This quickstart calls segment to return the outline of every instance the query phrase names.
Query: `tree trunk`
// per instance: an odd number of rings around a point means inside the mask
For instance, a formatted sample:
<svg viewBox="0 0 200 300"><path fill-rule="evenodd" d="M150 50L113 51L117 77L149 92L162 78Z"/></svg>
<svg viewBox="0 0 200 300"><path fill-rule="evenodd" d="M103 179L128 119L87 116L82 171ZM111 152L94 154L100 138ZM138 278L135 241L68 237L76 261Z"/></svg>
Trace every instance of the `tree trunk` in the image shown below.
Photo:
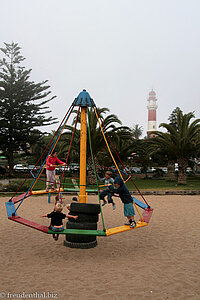
<svg viewBox="0 0 200 300"><path fill-rule="evenodd" d="M187 183L186 169L188 165L188 160L185 158L180 158L177 160L178 164L178 184L186 185Z"/></svg>
<svg viewBox="0 0 200 300"><path fill-rule="evenodd" d="M8 162L9 170L9 176L13 177L12 176L14 175L13 166L14 168L13 153L14 152L10 151L7 153Z"/></svg>
<svg viewBox="0 0 200 300"><path fill-rule="evenodd" d="M95 171L94 173L94 168L92 160L92 158L90 155L88 158L88 177L87 175L88 183L91 185L95 185L97 184L96 180ZM99 166L98 158L94 155L94 159L95 165ZM95 170L98 171L99 171L99 167L98 169Z"/></svg>
<svg viewBox="0 0 200 300"><path fill-rule="evenodd" d="M169 160L168 163L167 167L168 169L168 174L167 176L169 181L176 181L175 165L175 162L173 160Z"/></svg>

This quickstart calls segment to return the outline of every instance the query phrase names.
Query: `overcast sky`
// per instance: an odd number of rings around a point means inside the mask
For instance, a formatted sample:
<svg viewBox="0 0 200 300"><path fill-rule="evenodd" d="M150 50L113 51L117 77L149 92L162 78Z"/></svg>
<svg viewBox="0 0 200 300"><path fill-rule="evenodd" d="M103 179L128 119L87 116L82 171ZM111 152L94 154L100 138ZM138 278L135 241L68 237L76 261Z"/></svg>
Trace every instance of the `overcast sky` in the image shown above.
<svg viewBox="0 0 200 300"><path fill-rule="evenodd" d="M37 83L48 78L52 93L58 97L50 105L53 116L57 116L60 121L74 99L84 88L88 91L98 107L107 107L122 120L124 125L132 126L138 124L143 127L145 134L147 129L147 101L148 95L152 88L155 90L158 101L157 118L157 126L162 122L168 122L168 118L173 109L178 106L186 113L194 110L196 118L200 118L200 0L72 0L0 0L1 13L0 24L1 48L4 42L17 42L22 49L21 53L26 59L24 64L28 68L32 68L31 79Z"/></svg>

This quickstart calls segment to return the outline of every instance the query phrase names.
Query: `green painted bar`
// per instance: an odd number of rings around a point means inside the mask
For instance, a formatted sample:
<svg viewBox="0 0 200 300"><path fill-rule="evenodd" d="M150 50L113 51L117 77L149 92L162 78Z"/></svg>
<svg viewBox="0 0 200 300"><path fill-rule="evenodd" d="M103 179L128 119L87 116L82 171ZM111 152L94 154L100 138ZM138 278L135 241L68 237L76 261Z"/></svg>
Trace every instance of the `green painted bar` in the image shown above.
<svg viewBox="0 0 200 300"><path fill-rule="evenodd" d="M102 236L106 236L106 233L102 230L93 230L77 229L64 229L63 231L59 232L55 232L49 229L48 232L48 234L70 234L87 235L91 235Z"/></svg>

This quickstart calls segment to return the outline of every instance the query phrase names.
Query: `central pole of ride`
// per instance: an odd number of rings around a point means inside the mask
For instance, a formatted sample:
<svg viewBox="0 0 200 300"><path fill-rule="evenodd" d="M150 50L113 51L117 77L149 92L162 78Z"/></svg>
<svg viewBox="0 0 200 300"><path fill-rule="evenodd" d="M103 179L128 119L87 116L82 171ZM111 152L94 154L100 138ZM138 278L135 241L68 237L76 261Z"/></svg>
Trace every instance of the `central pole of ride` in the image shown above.
<svg viewBox="0 0 200 300"><path fill-rule="evenodd" d="M96 234L87 234L82 234L83 230L94 231L96 233L98 220L98 215L100 212L100 204L87 203L86 182L86 167L87 145L87 108L90 107L91 108L96 107L94 102L87 91L83 90L73 102L73 106L78 106L81 110L81 119L80 142L80 169L79 192L79 202L71 203L70 212L78 216L78 222L72 222L69 220L66 225L66 228L80 231L80 233L72 234L66 234L66 239L63 244L67 247L74 248L87 249L95 247L97 244Z"/></svg>
<svg viewBox="0 0 200 300"><path fill-rule="evenodd" d="M80 185L79 202L81 203L85 203L87 202L86 193L86 162L87 144L87 107L81 107L81 124L80 143Z"/></svg>
<svg viewBox="0 0 200 300"><path fill-rule="evenodd" d="M86 186L86 166L87 146L87 107L95 107L95 103L86 90L81 91L78 96L74 101L73 104L75 106L79 106L81 109L81 123L80 144L80 174L79 187L80 185L79 194L79 202L82 203L86 203L87 201Z"/></svg>

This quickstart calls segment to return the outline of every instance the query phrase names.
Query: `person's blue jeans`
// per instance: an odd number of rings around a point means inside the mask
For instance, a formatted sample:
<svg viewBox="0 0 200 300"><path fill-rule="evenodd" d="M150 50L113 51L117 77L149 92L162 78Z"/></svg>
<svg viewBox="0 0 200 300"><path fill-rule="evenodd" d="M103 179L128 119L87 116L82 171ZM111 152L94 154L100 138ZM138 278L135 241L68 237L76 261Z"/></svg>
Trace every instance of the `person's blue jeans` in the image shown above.
<svg viewBox="0 0 200 300"><path fill-rule="evenodd" d="M114 194L110 191L109 187L108 189L103 190L100 194L100 199L103 200L104 200L105 196L107 196L108 203L113 203L113 200L111 196Z"/></svg>
<svg viewBox="0 0 200 300"><path fill-rule="evenodd" d="M55 227L51 225L50 228L51 230L56 232L60 232L64 230L64 226L63 226L59 228Z"/></svg>

